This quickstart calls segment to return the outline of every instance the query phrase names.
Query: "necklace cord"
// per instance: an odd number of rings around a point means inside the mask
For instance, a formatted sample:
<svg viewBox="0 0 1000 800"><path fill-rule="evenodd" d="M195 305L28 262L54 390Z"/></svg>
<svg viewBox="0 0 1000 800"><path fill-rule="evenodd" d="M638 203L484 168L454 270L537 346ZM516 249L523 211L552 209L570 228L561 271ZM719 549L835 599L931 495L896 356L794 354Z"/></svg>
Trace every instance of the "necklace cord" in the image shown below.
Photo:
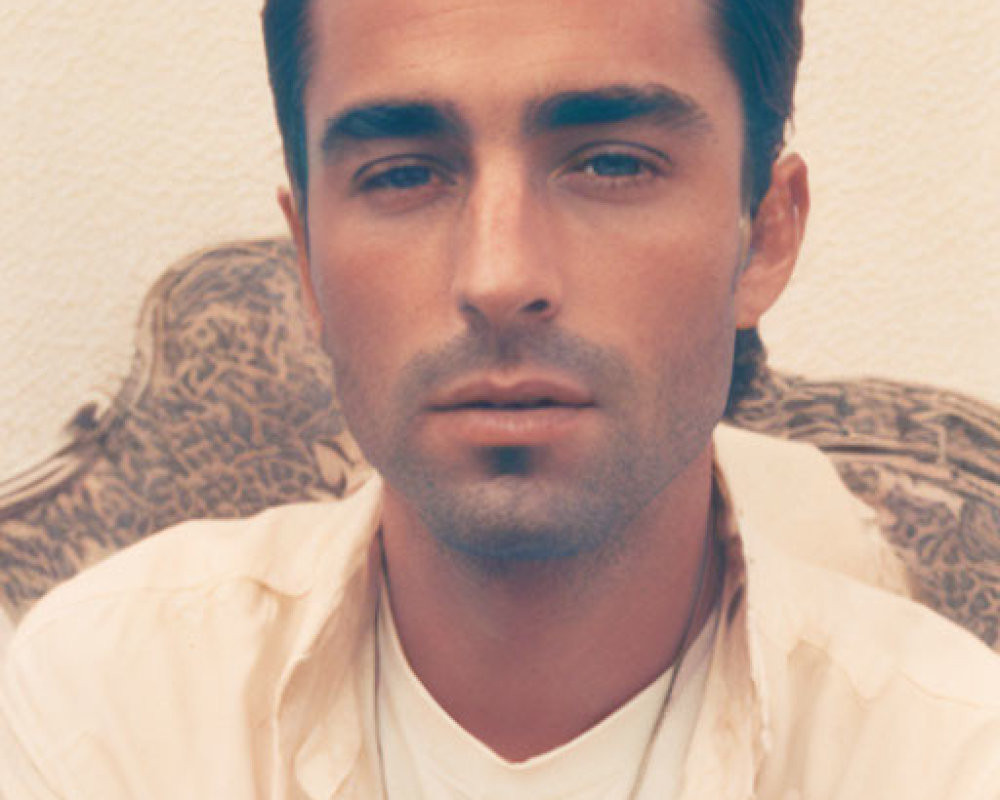
<svg viewBox="0 0 1000 800"><path fill-rule="evenodd" d="M667 689L652 730L646 742L635 777L628 795L628 800L636 800L640 789L644 783L653 750L653 746L662 729L673 693L686 656L690 648L694 624L701 601L711 555L715 548L716 522L716 499L713 487L708 524L704 540L695 587L680 641L679 653L674 663Z"/></svg>
<svg viewBox="0 0 1000 800"><path fill-rule="evenodd" d="M709 516L695 587L680 641L678 655L674 663L668 685L651 732L645 744L635 777L626 800L635 800L645 780L654 744L662 728L678 677L691 644L691 636L701 601L712 553L715 549L717 500L713 486ZM388 800L388 793L379 708L379 692L381 673L381 661L378 642L378 627L382 598L381 587L376 601L375 618L374 699L374 723L379 779L382 800ZM387 561L382 530L380 526L377 532L383 582L388 587Z"/></svg>

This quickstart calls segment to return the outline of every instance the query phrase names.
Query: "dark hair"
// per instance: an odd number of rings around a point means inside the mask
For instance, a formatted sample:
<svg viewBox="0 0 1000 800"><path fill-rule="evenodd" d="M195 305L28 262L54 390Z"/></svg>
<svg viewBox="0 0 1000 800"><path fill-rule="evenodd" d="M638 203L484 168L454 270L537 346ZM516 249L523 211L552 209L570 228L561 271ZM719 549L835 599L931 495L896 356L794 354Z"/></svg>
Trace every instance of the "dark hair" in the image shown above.
<svg viewBox="0 0 1000 800"><path fill-rule="evenodd" d="M743 192L745 208L754 216L770 185L771 167L784 146L786 128L792 116L794 90L802 49L801 0L706 0L712 7L715 29L724 57L739 86L744 120ZM262 16L268 68L280 132L283 140L286 164L300 208L304 208L308 183L308 169L303 96L313 63L309 19L311 0L266 0ZM736 355L728 408L733 408L765 361L763 346L755 330L737 332Z"/></svg>
<svg viewBox="0 0 1000 800"><path fill-rule="evenodd" d="M304 94L312 68L312 42L308 20L311 0L265 0L262 19L269 77L273 95L278 125L282 139L286 166L292 185L292 189L300 203L304 203L308 181L307 142L305 127Z"/></svg>
<svg viewBox="0 0 1000 800"><path fill-rule="evenodd" d="M744 120L744 204L753 217L770 184L771 168L784 146L786 128L792 117L794 90L802 51L801 0L709 0L713 6L716 31L724 57L739 86Z"/></svg>

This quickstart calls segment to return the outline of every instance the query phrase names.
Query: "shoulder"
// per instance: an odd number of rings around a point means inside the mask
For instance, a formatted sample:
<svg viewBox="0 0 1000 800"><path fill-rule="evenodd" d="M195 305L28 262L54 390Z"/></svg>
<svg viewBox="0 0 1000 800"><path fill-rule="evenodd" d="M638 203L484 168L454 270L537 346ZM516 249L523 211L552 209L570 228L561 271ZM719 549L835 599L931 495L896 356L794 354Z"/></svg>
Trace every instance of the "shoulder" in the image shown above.
<svg viewBox="0 0 1000 800"><path fill-rule="evenodd" d="M777 641L786 640L800 650L814 650L843 674L860 697L871 698L882 692L888 682L898 681L930 699L982 707L1000 715L1000 656L974 635L919 602L862 583L848 576L781 554L770 564L772 585L782 584L781 610L767 627ZM780 579L773 574L774 567L783 570Z"/></svg>
<svg viewBox="0 0 1000 800"><path fill-rule="evenodd" d="M829 658L871 680L880 667L913 680L915 686L937 687L946 695L969 688L968 681L954 681L946 688L947 676L965 674L977 668L996 678L1000 657L970 633L909 597L891 573L903 568L880 533L873 511L848 491L828 457L813 445L781 440L721 425L715 437L716 453L732 496L746 558L751 597L757 599L762 620L779 641L791 636L803 648L810 643L827 652ZM994 702L1000 705L1000 680L992 685Z"/></svg>
<svg viewBox="0 0 1000 800"><path fill-rule="evenodd" d="M242 729L268 717L286 671L327 618L338 618L347 589L363 588L371 533L378 516L380 484L375 480L347 501L278 507L248 520L190 522L163 532L86 571L45 597L19 626L4 663L0 697L0 725L43 775L62 775L70 786L84 774L108 763L142 765L144 770L174 769L198 751L215 753L220 762L241 763ZM139 767L128 779L148 780ZM169 732L189 731L182 741ZM130 788L119 796L137 796Z"/></svg>
<svg viewBox="0 0 1000 800"><path fill-rule="evenodd" d="M752 611L763 660L767 698L775 741L775 762L785 761L782 780L802 783L834 766L856 793L842 796L989 797L1000 788L1000 657L971 634L921 604L865 584L846 576L778 552L757 559L756 582L768 584Z"/></svg>
<svg viewBox="0 0 1000 800"><path fill-rule="evenodd" d="M741 528L748 528L789 555L898 594L910 595L905 569L881 533L874 510L855 497L844 484L831 460L812 444L782 440L720 424L714 438L716 457Z"/></svg>
<svg viewBox="0 0 1000 800"><path fill-rule="evenodd" d="M118 675L126 680L139 662L147 665L153 652L162 651L162 666L197 669L200 659L213 658L232 643L234 653L270 646L269 637L291 635L287 627L301 616L299 608L324 603L366 563L370 537L378 513L380 486L375 480L346 501L281 506L245 520L192 521L163 531L83 572L42 599L17 628L4 663L8 693L57 692L75 685L82 693L89 675ZM166 675L166 670L155 668L151 675Z"/></svg>
<svg viewBox="0 0 1000 800"><path fill-rule="evenodd" d="M18 626L12 649L64 623L75 626L77 620L119 605L126 611L138 613L145 603L169 602L171 598L199 595L228 584L254 583L275 594L294 596L308 592L317 579L317 563L340 551L348 552L363 545L378 508L380 485L375 480L347 500L294 504L269 509L254 517L243 519L189 521L157 533L77 575L45 596Z"/></svg>

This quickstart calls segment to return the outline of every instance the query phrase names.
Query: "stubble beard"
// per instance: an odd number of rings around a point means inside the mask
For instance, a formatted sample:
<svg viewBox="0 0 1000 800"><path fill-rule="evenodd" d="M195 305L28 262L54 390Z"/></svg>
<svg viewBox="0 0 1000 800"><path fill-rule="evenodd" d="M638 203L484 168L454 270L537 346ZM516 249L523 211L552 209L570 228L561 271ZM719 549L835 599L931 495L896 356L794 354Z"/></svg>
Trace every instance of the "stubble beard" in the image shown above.
<svg viewBox="0 0 1000 800"><path fill-rule="evenodd" d="M620 549L623 533L642 504L643 495L655 494L656 486L643 491L642 481L651 474L634 461L621 456L630 449L615 447L602 457L590 459L585 467L571 475L547 475L528 448L498 448L482 454L484 460L508 462L486 476L448 481L416 451L401 452L386 477L414 504L424 525L443 547L482 570L494 572L534 563L538 565L600 554L602 560L611 559Z"/></svg>
<svg viewBox="0 0 1000 800"><path fill-rule="evenodd" d="M355 405L348 399L369 397L346 363L338 366L344 410L364 452L390 485L404 497L441 548L482 572L493 573L573 559L606 562L619 558L625 546L625 532L644 508L701 452L721 413L726 387L721 387L719 403L700 397L691 415L690 401L679 408L670 386L682 385L688 375L666 376L650 400L660 406L641 414L626 399L636 397L637 379L624 358L565 333L553 330L547 337L504 338L502 346L470 337L414 359L401 375L386 413L373 415L370 404ZM481 469L474 475L451 475L414 441L415 420L420 414L413 401L444 381L473 371L522 363L553 366L575 376L607 402L602 407L607 424L599 449L571 470L556 474L545 469L545 451L526 447L485 448L479 452Z"/></svg>

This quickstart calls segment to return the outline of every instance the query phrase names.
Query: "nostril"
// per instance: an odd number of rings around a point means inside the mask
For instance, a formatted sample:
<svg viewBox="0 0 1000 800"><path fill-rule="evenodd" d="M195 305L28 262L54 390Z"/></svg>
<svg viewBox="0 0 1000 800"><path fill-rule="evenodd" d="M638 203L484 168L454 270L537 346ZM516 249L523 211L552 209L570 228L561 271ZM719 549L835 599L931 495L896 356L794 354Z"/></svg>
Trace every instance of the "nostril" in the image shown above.
<svg viewBox="0 0 1000 800"><path fill-rule="evenodd" d="M524 307L524 311L531 313L542 313L548 311L550 307L549 301L542 299L538 299Z"/></svg>

